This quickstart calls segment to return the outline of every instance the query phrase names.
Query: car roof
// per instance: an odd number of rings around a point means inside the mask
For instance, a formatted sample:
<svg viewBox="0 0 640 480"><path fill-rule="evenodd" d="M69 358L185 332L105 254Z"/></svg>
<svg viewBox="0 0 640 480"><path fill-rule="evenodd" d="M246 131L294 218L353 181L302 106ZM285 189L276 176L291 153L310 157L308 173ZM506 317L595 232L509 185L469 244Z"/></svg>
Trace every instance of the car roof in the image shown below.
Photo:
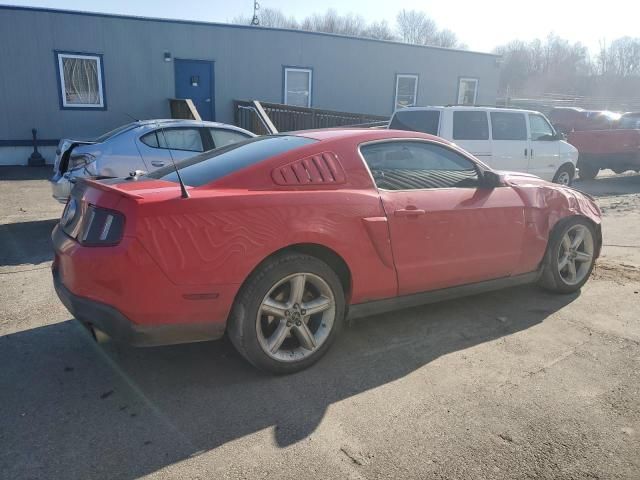
<svg viewBox="0 0 640 480"><path fill-rule="evenodd" d="M422 106L406 107L396 110L393 114L406 111L422 111L445 110L470 111L477 110L488 111L507 112L530 113L540 114L539 111L506 107L486 106L460 105L448 105L444 106Z"/></svg>
<svg viewBox="0 0 640 480"><path fill-rule="evenodd" d="M218 122L188 119L148 119L146 120L139 120L131 124L135 127L143 127L151 129L158 126L167 127L187 126L202 127L221 128L238 131L254 135L250 132L237 126Z"/></svg>
<svg viewBox="0 0 640 480"><path fill-rule="evenodd" d="M453 145L452 143L440 137L435 136L420 132L403 130L372 128L326 128L328 129L306 130L288 132L287 134L306 137L321 141L326 141L344 139L350 139L360 143L370 141L399 138L429 140L439 142L448 145Z"/></svg>

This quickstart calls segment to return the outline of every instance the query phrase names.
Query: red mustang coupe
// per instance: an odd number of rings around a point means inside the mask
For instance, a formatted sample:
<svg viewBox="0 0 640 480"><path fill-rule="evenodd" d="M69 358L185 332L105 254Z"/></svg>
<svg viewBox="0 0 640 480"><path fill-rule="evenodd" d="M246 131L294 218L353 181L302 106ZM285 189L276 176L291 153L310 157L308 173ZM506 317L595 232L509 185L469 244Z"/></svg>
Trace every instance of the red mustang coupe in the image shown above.
<svg viewBox="0 0 640 480"><path fill-rule="evenodd" d="M601 248L600 211L592 199L583 193L526 174L497 172L447 141L421 133L389 130L332 129L259 137L208 152L145 176L133 175L126 179L79 181L52 236L56 252L52 270L58 296L73 315L92 330L135 345L159 345L215 339L226 333L242 355L256 367L276 373L294 372L313 364L327 351L348 317L352 318L513 285L535 282L560 293L577 291L588 278Z"/></svg>

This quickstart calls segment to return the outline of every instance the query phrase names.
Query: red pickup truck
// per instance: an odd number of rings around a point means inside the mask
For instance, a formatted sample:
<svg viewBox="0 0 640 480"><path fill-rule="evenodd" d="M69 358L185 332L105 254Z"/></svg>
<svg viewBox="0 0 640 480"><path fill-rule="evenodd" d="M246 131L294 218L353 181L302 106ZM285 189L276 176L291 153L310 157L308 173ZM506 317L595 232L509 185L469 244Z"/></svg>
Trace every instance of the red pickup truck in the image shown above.
<svg viewBox="0 0 640 480"><path fill-rule="evenodd" d="M549 117L557 130L567 135L567 141L579 150L578 165L580 179L594 179L600 170L607 168L617 173L622 173L629 170L640 172L640 112L621 114L604 111L590 111L577 108L555 108L550 112Z"/></svg>

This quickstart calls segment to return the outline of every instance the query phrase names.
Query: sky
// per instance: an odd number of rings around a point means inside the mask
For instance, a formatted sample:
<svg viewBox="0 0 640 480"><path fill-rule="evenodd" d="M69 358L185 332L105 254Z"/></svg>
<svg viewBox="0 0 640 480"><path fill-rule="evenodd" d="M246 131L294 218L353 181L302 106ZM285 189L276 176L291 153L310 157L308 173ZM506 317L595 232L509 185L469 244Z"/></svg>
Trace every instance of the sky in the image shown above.
<svg viewBox="0 0 640 480"><path fill-rule="evenodd" d="M538 0L525 2L498 0L456 0L452 1L414 0L258 0L262 8L276 8L299 19L313 13L323 12L332 7L341 14L353 13L361 15L369 22L386 19L393 26L397 12L402 9L412 9L421 10L435 20L440 28L447 28L455 32L461 41L472 50L488 52L497 46L515 39L528 40L545 37L552 32L573 42L580 41L594 53L602 40L607 42L625 35L635 37L640 37L640 0L609 0L597 3L593 0ZM145 16L218 22L228 22L238 15L252 16L253 10L253 0L36 0L11 0L7 2L0 0L0 4L31 6Z"/></svg>

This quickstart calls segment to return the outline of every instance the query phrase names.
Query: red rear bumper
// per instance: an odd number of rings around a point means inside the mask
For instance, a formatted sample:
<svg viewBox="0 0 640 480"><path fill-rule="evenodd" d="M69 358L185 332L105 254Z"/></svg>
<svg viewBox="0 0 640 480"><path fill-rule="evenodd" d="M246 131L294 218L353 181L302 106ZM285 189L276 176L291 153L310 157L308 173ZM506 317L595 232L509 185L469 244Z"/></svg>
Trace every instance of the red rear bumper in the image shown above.
<svg viewBox="0 0 640 480"><path fill-rule="evenodd" d="M140 346L171 344L216 339L224 334L228 314L237 291L238 285L214 285L182 286L171 282L135 238L125 237L120 244L114 247L85 247L69 237L57 225L52 234L55 256L52 268L56 292L69 311L81 322L98 329L117 340Z"/></svg>

